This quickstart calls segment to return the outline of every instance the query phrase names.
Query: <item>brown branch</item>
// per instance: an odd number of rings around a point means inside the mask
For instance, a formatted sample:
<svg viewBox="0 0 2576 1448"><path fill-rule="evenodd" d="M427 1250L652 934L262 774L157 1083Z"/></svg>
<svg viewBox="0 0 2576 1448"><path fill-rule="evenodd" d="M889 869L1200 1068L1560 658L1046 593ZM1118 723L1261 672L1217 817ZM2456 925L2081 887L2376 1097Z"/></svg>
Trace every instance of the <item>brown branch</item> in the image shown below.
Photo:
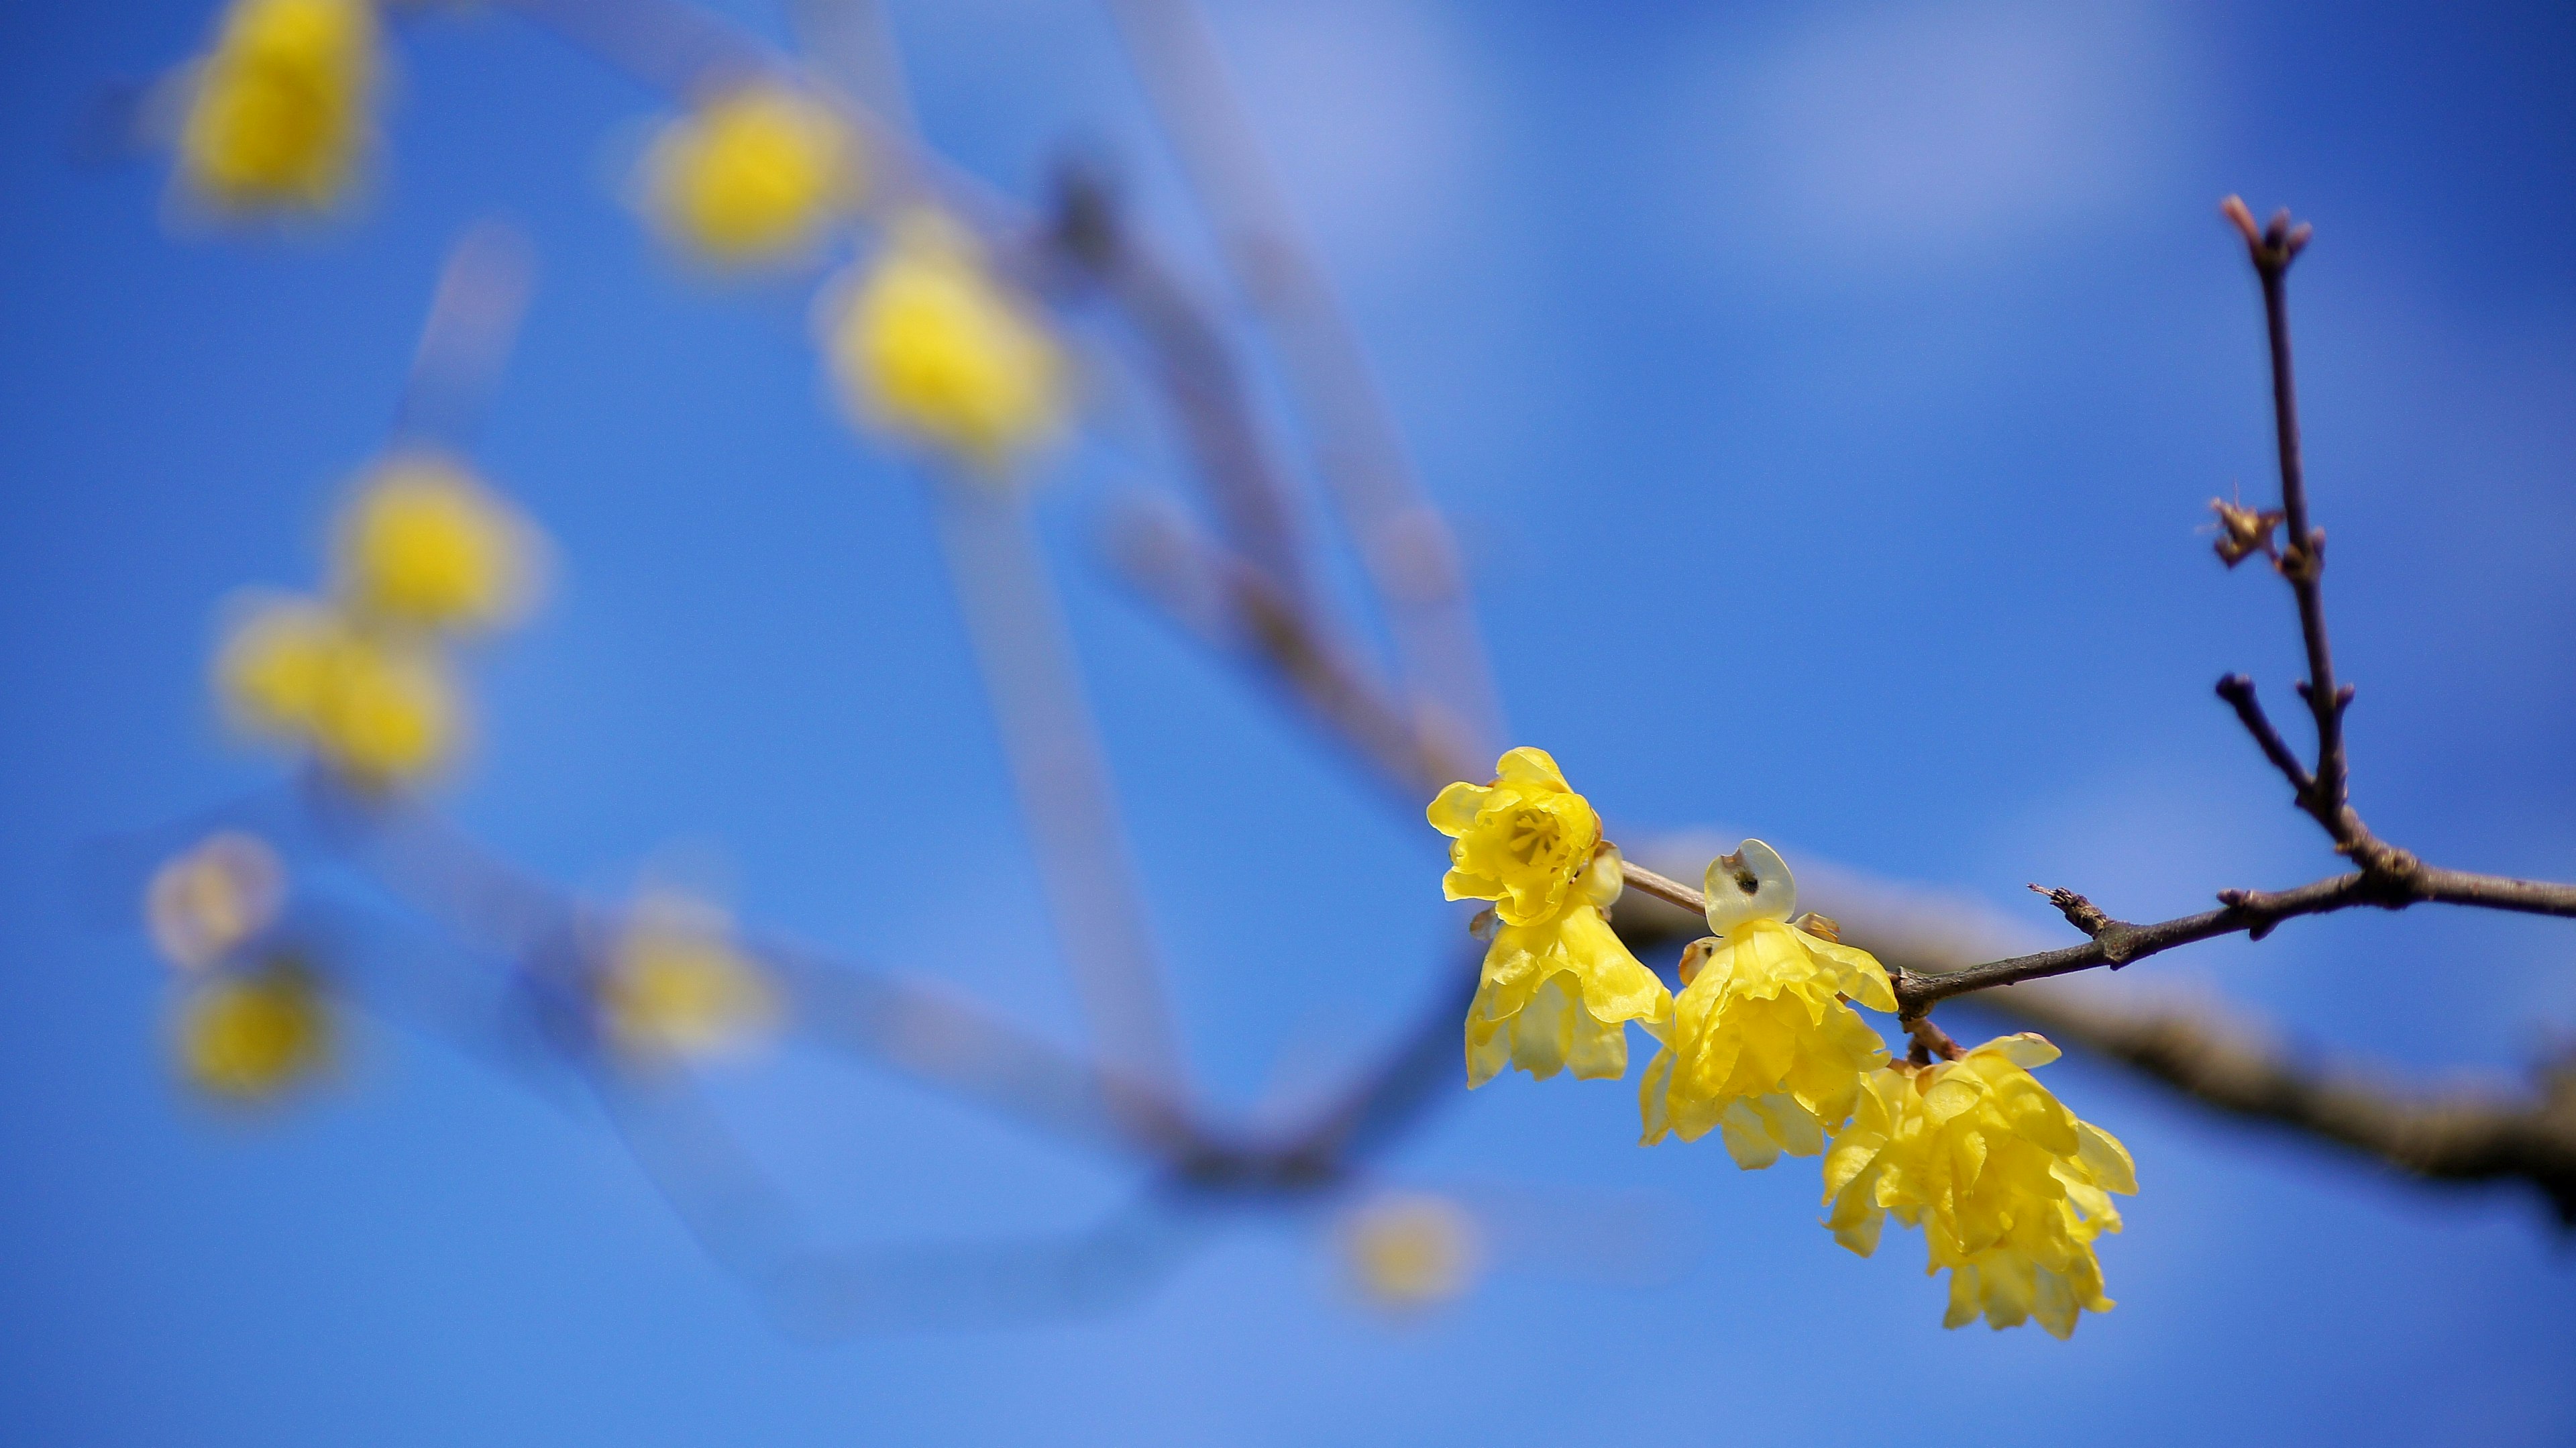
<svg viewBox="0 0 2576 1448"><path fill-rule="evenodd" d="M2563 1223L2576 1227L2576 1056L2564 1056L2542 1071L2539 1092L2520 1098L2464 1087L2426 1089L2402 1084L2378 1073L2316 1068L2264 1044L2257 1034L2201 1011L2114 1008L2061 989L2033 989L1992 1003L2054 1039L2105 1057L2213 1109L2335 1144L2406 1173L2433 1181L2467 1184L2525 1180L2548 1196Z"/></svg>

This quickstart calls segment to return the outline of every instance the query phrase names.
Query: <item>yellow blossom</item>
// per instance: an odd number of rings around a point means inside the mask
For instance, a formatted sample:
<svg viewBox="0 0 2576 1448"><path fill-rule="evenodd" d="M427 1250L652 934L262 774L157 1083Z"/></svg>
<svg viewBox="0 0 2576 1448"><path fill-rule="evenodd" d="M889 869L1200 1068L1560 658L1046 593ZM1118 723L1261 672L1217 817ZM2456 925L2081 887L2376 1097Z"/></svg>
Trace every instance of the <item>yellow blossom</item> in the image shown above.
<svg viewBox="0 0 2576 1448"><path fill-rule="evenodd" d="M342 195L367 144L376 66L376 18L369 0L236 0L226 11L213 47L197 68L179 139L180 171L198 194L227 208L324 207Z"/></svg>
<svg viewBox="0 0 2576 1448"><path fill-rule="evenodd" d="M1511 1064L1543 1080L1569 1067L1579 1079L1617 1078L1627 1069L1626 1021L1662 1022L1672 1001L1661 982L1626 949L1602 914L1623 889L1618 853L1601 841L1599 819L1585 799L1568 788L1553 759L1540 749L1520 748L1503 755L1491 785L1455 783L1442 790L1426 811L1431 825L1453 838L1445 896L1495 900L1495 926L1465 1028L1469 1085L1480 1086Z"/></svg>
<svg viewBox="0 0 2576 1448"><path fill-rule="evenodd" d="M1433 827L1451 838L1452 867L1443 881L1444 898L1495 900L1497 917L1506 925L1531 925L1560 914L1579 878L1591 865L1602 834L1599 818L1585 798L1570 789L1552 757L1542 750L1525 747L1511 750L1498 761L1496 781L1483 787L1459 781L1442 790L1426 811Z"/></svg>
<svg viewBox="0 0 2576 1448"><path fill-rule="evenodd" d="M370 619L411 627L460 630L491 626L511 619L525 602L531 570L529 529L506 503L494 496L462 465L435 452L410 452L389 457L370 472L341 517L337 541L338 589L352 608Z"/></svg>
<svg viewBox="0 0 2576 1448"><path fill-rule="evenodd" d="M1930 1270L1952 1272L1945 1326L1958 1327L1982 1315L1997 1330L2036 1317L2054 1337L2070 1336L2082 1311L2110 1311L2093 1242L2121 1227L2108 1193L2135 1194L2134 1162L2117 1139L2072 1115L2029 1071L2060 1054L2043 1037L2026 1033L1994 1039L1954 1060L1921 1067L1893 1065L1871 1074L1853 1121L1826 1156L1824 1174L1829 1226L1844 1245L1865 1257L1874 1251L1887 1214L1925 1230Z"/></svg>
<svg viewBox="0 0 2576 1448"><path fill-rule="evenodd" d="M748 1046L773 1025L779 1012L775 991L763 970L735 946L722 912L679 896L651 895L637 904L615 943L597 988L607 1034L620 1049L640 1058L720 1055Z"/></svg>
<svg viewBox="0 0 2576 1448"><path fill-rule="evenodd" d="M217 687L230 713L246 730L281 744L311 751L348 781L379 789L416 780L443 762L455 743L457 707L447 675L434 654L413 645L359 628L328 606L300 599L272 603L248 617L228 638L216 663Z"/></svg>
<svg viewBox="0 0 2576 1448"><path fill-rule="evenodd" d="M160 866L146 890L146 923L154 944L171 963L188 970L203 970L266 927L275 917L283 896L284 872L273 850L257 837L233 830L213 835Z"/></svg>
<svg viewBox="0 0 2576 1448"><path fill-rule="evenodd" d="M646 206L664 236L716 265L747 265L788 259L809 250L834 218L857 203L861 190L860 155L855 137L830 107L795 86L765 80L731 89L663 129L644 160Z"/></svg>
<svg viewBox="0 0 2576 1448"><path fill-rule="evenodd" d="M1483 1265L1482 1240L1475 1218L1461 1205L1445 1197L1419 1193L1394 1193L1375 1198L1351 1212L1340 1226L1339 1245L1351 1280L1371 1302L1395 1312L1420 1311L1452 1300L1472 1286Z"/></svg>
<svg viewBox="0 0 2576 1448"><path fill-rule="evenodd" d="M971 236L944 218L919 212L899 222L888 247L832 325L828 342L834 365L859 414L884 428L961 458L987 473L999 473L1058 428L1065 405L1064 363L1053 339L1028 307L987 271Z"/></svg>
<svg viewBox="0 0 2576 1448"><path fill-rule="evenodd" d="M330 1053L330 1017L317 980L294 962L280 962L254 974L218 976L191 991L182 1002L177 1019L175 1044L178 1070L187 1082L213 1095L244 1100L271 1097L323 1065Z"/></svg>
<svg viewBox="0 0 2576 1448"><path fill-rule="evenodd" d="M1845 1000L1892 1012L1896 1006L1885 969L1868 953L1822 938L1788 922L1796 903L1794 879L1776 852L1759 840L1746 840L1735 853L1712 862L1707 873L1708 920L1716 936L1695 943L1685 955L1685 984L1640 1087L1643 1140L1650 1145L1670 1133L1692 1141L1716 1127L1740 1168L1767 1168L1782 1153L1813 1156L1852 1115L1865 1073L1887 1058L1883 1042Z"/></svg>

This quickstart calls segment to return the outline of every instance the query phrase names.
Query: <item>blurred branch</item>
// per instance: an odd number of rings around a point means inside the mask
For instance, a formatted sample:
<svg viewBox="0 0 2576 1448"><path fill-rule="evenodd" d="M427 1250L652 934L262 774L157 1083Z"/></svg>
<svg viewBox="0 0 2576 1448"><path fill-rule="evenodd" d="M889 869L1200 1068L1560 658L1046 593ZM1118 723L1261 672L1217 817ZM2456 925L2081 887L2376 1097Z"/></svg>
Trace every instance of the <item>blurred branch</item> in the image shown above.
<svg viewBox="0 0 2576 1448"><path fill-rule="evenodd" d="M533 281L534 253L525 236L507 223L486 220L470 227L450 249L398 408L393 434L394 446L423 441L461 450L470 439L514 342Z"/></svg>
<svg viewBox="0 0 2576 1448"><path fill-rule="evenodd" d="M1469 753L1482 754L1501 731L1501 713L1457 548L1442 517L1427 504L1349 320L1290 219L1289 209L1237 96L1205 15L1191 0L1108 0L1111 13L1148 99L1217 235L1220 253L1276 345L1290 392L1314 436L1317 469L1350 533L1391 628L1417 705L1454 715L1439 730L1463 732Z"/></svg>
<svg viewBox="0 0 2576 1448"><path fill-rule="evenodd" d="M940 537L1029 828L1037 865L1084 1010L1106 1059L1166 1090L1182 1080L1182 1061L1112 785L1044 556L1022 498L1003 489L953 478L934 485ZM1146 1097L1120 1107L1152 1115L1160 1098Z"/></svg>

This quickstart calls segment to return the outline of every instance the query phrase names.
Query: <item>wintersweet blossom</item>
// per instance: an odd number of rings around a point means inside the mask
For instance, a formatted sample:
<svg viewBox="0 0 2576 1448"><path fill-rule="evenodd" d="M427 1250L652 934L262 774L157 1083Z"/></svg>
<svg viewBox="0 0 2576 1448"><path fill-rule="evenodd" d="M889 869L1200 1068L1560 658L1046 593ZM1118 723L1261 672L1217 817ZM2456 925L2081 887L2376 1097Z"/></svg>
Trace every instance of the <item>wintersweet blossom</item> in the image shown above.
<svg viewBox="0 0 2576 1448"><path fill-rule="evenodd" d="M172 965L188 971L205 971L274 921L284 896L284 870L274 851L258 837L235 830L216 833L159 866L146 887L145 923L155 946Z"/></svg>
<svg viewBox="0 0 2576 1448"><path fill-rule="evenodd" d="M596 989L608 1038L622 1051L641 1060L713 1056L737 1051L753 1043L774 1024L779 1011L776 992L764 971L734 944L725 914L709 905L677 895L648 895L634 907L611 952Z"/></svg>
<svg viewBox="0 0 2576 1448"><path fill-rule="evenodd" d="M393 454L370 470L340 518L337 542L338 592L352 609L372 620L428 630L461 631L494 626L512 620L526 604L531 584L532 532L511 506L489 491L463 464L438 452L416 451Z"/></svg>
<svg viewBox="0 0 2576 1448"><path fill-rule="evenodd" d="M1886 971L1872 956L1790 923L1796 904L1795 880L1778 854L1760 840L1745 840L1736 853L1712 861L1706 875L1707 919L1716 936L1695 943L1684 957L1685 983L1640 1088L1643 1141L1649 1145L1675 1133L1688 1142L1718 1128L1730 1154L1743 1169L1767 1168L1784 1152L1812 1156L1851 1117L1866 1073L1886 1059L1884 1043L1846 1001L1889 1012L1897 1009Z"/></svg>
<svg viewBox="0 0 2576 1448"><path fill-rule="evenodd" d="M456 693L437 654L414 644L356 626L338 610L314 600L290 598L261 606L232 631L218 656L215 672L218 691L231 716L250 733L289 748L311 752L348 782L379 789L416 781L436 768L451 753L458 731Z"/></svg>
<svg viewBox="0 0 2576 1448"><path fill-rule="evenodd" d="M184 1081L211 1095L244 1101L272 1097L322 1066L330 1057L330 1015L318 980L292 960L276 962L255 972L219 975L194 988L182 999L176 1021L174 1047L177 1067Z"/></svg>
<svg viewBox="0 0 2576 1448"><path fill-rule="evenodd" d="M1842 1244L1864 1257L1874 1252L1887 1214L1925 1230L1930 1270L1952 1272L1945 1326L1958 1327L1982 1315L1997 1330L2035 1317L2054 1337L2070 1336L2081 1312L2110 1311L2093 1242L2122 1225L2109 1193L2136 1193L2133 1159L2117 1139L2071 1114L2029 1071L2060 1055L2042 1036L2026 1033L1997 1038L1952 1060L1919 1067L1896 1064L1872 1073L1853 1120L1824 1159L1828 1225Z"/></svg>
<svg viewBox="0 0 2576 1448"><path fill-rule="evenodd" d="M707 262L731 267L789 260L810 250L833 220L859 202L863 186L858 140L831 107L794 85L770 79L730 89L662 129L644 160L645 205L655 225L669 239Z"/></svg>
<svg viewBox="0 0 2576 1448"><path fill-rule="evenodd" d="M962 459L986 474L998 475L1057 429L1065 409L1065 365L1055 342L1029 306L989 272L970 233L935 213L917 212L898 220L887 248L829 325L828 348L845 390L862 419Z"/></svg>
<svg viewBox="0 0 2576 1448"><path fill-rule="evenodd" d="M1494 927L1464 1034L1470 1086L1480 1086L1511 1064L1543 1080L1569 1067L1579 1079L1617 1078L1627 1070L1626 1021L1658 1024L1668 1017L1672 999L1660 981L1628 952L1603 915L1624 887L1618 853L1602 842L1600 821L1586 799L1570 790L1553 759L1542 750L1519 747L1502 756L1492 784L1452 783L1426 810L1431 825L1451 838L1452 867L1443 882L1446 898L1493 900Z"/></svg>
<svg viewBox="0 0 2576 1448"><path fill-rule="evenodd" d="M377 59L377 21L370 0L237 0L226 10L212 49L197 65L179 135L180 171L191 189L226 209L323 208L344 194L368 142Z"/></svg>
<svg viewBox="0 0 2576 1448"><path fill-rule="evenodd" d="M1341 1223L1338 1242L1352 1283L1373 1303L1393 1313L1419 1312L1453 1300L1471 1288L1484 1265L1482 1236L1475 1217L1460 1203L1434 1194L1405 1192L1379 1196L1352 1210Z"/></svg>

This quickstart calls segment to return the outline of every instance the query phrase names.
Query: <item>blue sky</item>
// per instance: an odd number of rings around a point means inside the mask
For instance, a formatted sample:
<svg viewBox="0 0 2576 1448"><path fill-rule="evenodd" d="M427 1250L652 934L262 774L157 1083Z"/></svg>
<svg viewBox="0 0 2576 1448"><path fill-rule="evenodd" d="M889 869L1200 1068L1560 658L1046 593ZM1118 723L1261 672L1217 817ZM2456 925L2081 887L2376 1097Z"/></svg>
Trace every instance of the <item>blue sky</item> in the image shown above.
<svg viewBox="0 0 2576 1448"><path fill-rule="evenodd" d="M1527 1203L1541 1231L1631 1237L1652 1287L1518 1258L1448 1313L1392 1325L1351 1304L1310 1220L1243 1222L1135 1309L1067 1326L792 1343L696 1248L597 1115L397 1022L364 1028L340 1088L270 1120L227 1120L173 1090L157 1053L167 974L78 887L80 842L183 815L274 776L225 744L200 691L213 607L233 587L311 578L327 503L382 436L442 250L474 218L507 214L537 242L542 283L478 455L561 551L552 607L479 666L480 745L451 810L495 850L566 884L613 893L674 844L721 856L746 916L954 986L1067 1040L1075 1019L915 477L850 435L824 397L797 288L712 288L659 257L613 193L652 96L506 15L409 26L383 186L353 223L280 240L172 234L160 164L75 164L70 139L102 85L150 75L198 42L206 6L0 7L0 467L0 818L0 1425L26 1443L1356 1443L1648 1438L1876 1441L1926 1428L1985 1439L2568 1442L2576 1269L2530 1200L2428 1191L2198 1114L2080 1060L2052 1069L2061 1096L2131 1144L2145 1189L2102 1259L2120 1308L2061 1345L2032 1331L1944 1333L1911 1236L1860 1262L1818 1232L1807 1168L1739 1175L1712 1146L1636 1150L1627 1088L1511 1079L1448 1106L1385 1165L1392 1181ZM2071 884L2132 919L2193 908L2221 885L2294 883L2334 863L2208 690L2233 669L2286 699L2297 642L2277 584L2219 569L2193 531L2211 494L2270 487L2258 307L2215 200L2293 205L2320 230L2293 283L2310 455L2364 814L2382 834L2457 867L2575 878L2576 20L2563 6L1229 3L1216 15L1258 124L1358 324L1429 486L1466 538L1518 740L1551 748L1623 832L1729 824L1878 874L1955 888L2049 930L2024 880ZM1215 1098L1245 1107L1360 1055L1430 989L1459 925L1435 894L1439 842L1141 610L1096 564L1105 501L1170 481L1115 447L1073 456L1042 505L1198 1069ZM2576 941L2552 923L2422 912L2310 922L2141 964L2120 987L2220 994L2322 1054L2504 1080L2576 1021ZM725 1084L721 1104L827 1233L847 1242L1067 1228L1123 1199L1125 1175L886 1078L796 1059ZM928 135L966 167L1025 197L1069 147L1108 157L1202 279L1207 252L1098 13L1072 0L893 3Z"/></svg>

